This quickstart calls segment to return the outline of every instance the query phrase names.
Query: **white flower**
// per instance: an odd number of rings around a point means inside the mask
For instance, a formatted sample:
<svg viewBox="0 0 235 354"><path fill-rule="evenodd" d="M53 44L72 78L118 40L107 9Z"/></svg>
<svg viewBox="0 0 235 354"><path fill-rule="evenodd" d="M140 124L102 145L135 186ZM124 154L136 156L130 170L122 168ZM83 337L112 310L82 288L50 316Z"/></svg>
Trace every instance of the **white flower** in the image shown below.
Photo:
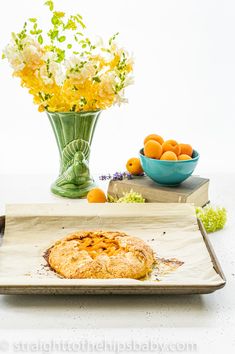
<svg viewBox="0 0 235 354"><path fill-rule="evenodd" d="M27 37L23 39L22 38L21 43L23 47L22 51L23 59L24 63L28 65L30 67L34 69L38 67L41 61L41 58L43 54L43 51L38 42L35 40L30 36L25 36Z"/></svg>
<svg viewBox="0 0 235 354"><path fill-rule="evenodd" d="M132 76L127 76L124 83L124 87L126 87L130 85L134 84L134 77Z"/></svg>
<svg viewBox="0 0 235 354"><path fill-rule="evenodd" d="M96 70L93 63L92 63L89 62L85 64L81 70L80 75L80 79L85 81L86 79L94 77L96 73Z"/></svg>
<svg viewBox="0 0 235 354"><path fill-rule="evenodd" d="M79 66L81 62L80 58L77 56L74 55L72 56L67 60L66 59L65 66L68 71L72 68L76 67L77 64Z"/></svg>
<svg viewBox="0 0 235 354"><path fill-rule="evenodd" d="M65 75L62 69L61 65L57 65L54 69L52 67L52 71L54 75L55 81L58 86L62 86L64 82L66 76Z"/></svg>
<svg viewBox="0 0 235 354"><path fill-rule="evenodd" d="M3 52L4 56L5 55L11 66L16 72L21 70L25 67L24 58L21 52L20 52L15 44L11 42L11 43L6 46Z"/></svg>
<svg viewBox="0 0 235 354"><path fill-rule="evenodd" d="M81 61L79 57L74 55L73 56L68 59L70 60L66 60L65 64L65 68L67 77L72 78L77 78L78 76L79 70L81 63Z"/></svg>
<svg viewBox="0 0 235 354"><path fill-rule="evenodd" d="M79 57L75 56L72 56L66 63L66 72L67 76L71 78L76 79L81 82L83 82L88 79L92 78L96 73L96 68L95 68L93 63L86 60L86 58L85 57L82 61Z"/></svg>
<svg viewBox="0 0 235 354"><path fill-rule="evenodd" d="M28 36L17 43L20 43L17 45L16 41L17 37L13 33L11 42L7 46L4 51L6 57L13 68L15 72L22 70L27 64L30 67L34 68L38 66L40 62L42 54L42 50L39 45L32 37Z"/></svg>
<svg viewBox="0 0 235 354"><path fill-rule="evenodd" d="M42 58L44 62L44 63L40 68L40 75L43 80L46 84L54 84L54 80L58 86L62 86L65 79L65 75L60 64L56 62L57 58L57 55L53 52L46 52L43 56Z"/></svg>
<svg viewBox="0 0 235 354"><path fill-rule="evenodd" d="M128 103L128 99L124 97L124 90L123 90L119 92L118 92L115 97L115 101L114 103L119 105L117 106L121 106L122 103Z"/></svg>
<svg viewBox="0 0 235 354"><path fill-rule="evenodd" d="M116 76L113 72L109 72L104 74L101 76L101 82L99 90L99 96L102 97L107 96L107 94L110 95L114 93L115 82Z"/></svg>

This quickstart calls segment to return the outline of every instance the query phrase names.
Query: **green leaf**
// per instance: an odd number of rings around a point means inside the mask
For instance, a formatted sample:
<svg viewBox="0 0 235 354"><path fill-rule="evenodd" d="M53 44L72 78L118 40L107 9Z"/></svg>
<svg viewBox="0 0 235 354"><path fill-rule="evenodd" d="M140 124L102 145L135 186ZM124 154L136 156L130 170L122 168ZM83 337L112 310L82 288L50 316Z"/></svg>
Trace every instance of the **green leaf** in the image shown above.
<svg viewBox="0 0 235 354"><path fill-rule="evenodd" d="M116 38L119 34L119 32L115 33L109 40L109 45L113 44L112 43Z"/></svg>
<svg viewBox="0 0 235 354"><path fill-rule="evenodd" d="M35 18L29 18L29 21L33 23L37 22L37 19Z"/></svg>
<svg viewBox="0 0 235 354"><path fill-rule="evenodd" d="M39 34L38 39L39 44L41 44L42 46L43 42L43 38L41 34L40 36Z"/></svg>
<svg viewBox="0 0 235 354"><path fill-rule="evenodd" d="M99 76L95 76L94 78L93 76L93 81L97 82L98 83L102 82L101 81L100 77Z"/></svg>
<svg viewBox="0 0 235 354"><path fill-rule="evenodd" d="M51 20L52 24L56 26L57 25L61 22L60 21L56 16L53 16Z"/></svg>
<svg viewBox="0 0 235 354"><path fill-rule="evenodd" d="M6 57L6 56L3 52L2 54L2 59L5 59Z"/></svg>
<svg viewBox="0 0 235 354"><path fill-rule="evenodd" d="M84 23L83 23L81 15L74 15L76 16L72 16L70 17L76 21L76 22L80 24L80 25L84 30L86 27Z"/></svg>
<svg viewBox="0 0 235 354"><path fill-rule="evenodd" d="M86 28L86 26L79 18L78 22L84 30Z"/></svg>
<svg viewBox="0 0 235 354"><path fill-rule="evenodd" d="M59 63L62 62L65 58L65 50L61 50L60 48L56 48L57 56L57 60L55 60Z"/></svg>
<svg viewBox="0 0 235 354"><path fill-rule="evenodd" d="M74 30L73 31L77 29L77 26L74 20L70 19L68 19L67 23L64 27L64 29L70 30Z"/></svg>
<svg viewBox="0 0 235 354"><path fill-rule="evenodd" d="M72 47L72 44L68 44L67 47L69 49L73 48Z"/></svg>
<svg viewBox="0 0 235 354"><path fill-rule="evenodd" d="M80 102L79 103L81 108L83 108L87 103L87 101L85 97L81 97L80 100Z"/></svg>
<svg viewBox="0 0 235 354"><path fill-rule="evenodd" d="M52 10L53 12L54 6L54 5L52 0L49 0L45 2L44 5L48 6L51 12Z"/></svg>
<svg viewBox="0 0 235 354"><path fill-rule="evenodd" d="M60 42L64 42L66 40L66 36L62 36L58 38L59 43Z"/></svg>
<svg viewBox="0 0 235 354"><path fill-rule="evenodd" d="M52 39L50 40L54 40L58 35L59 31L57 30L51 30L48 32L48 36Z"/></svg>
<svg viewBox="0 0 235 354"><path fill-rule="evenodd" d="M74 112L76 109L77 105L75 103L70 110L70 111Z"/></svg>

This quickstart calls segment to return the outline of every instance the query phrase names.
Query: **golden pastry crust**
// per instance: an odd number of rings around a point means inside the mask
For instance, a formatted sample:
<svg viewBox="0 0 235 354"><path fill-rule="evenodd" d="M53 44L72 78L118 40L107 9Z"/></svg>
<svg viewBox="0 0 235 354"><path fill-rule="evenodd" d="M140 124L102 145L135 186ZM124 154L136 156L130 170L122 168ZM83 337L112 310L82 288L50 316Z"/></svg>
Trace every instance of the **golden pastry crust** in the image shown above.
<svg viewBox="0 0 235 354"><path fill-rule="evenodd" d="M114 278L128 278L139 279L144 277L151 272L155 259L152 249L142 240L136 237L126 235L125 233L104 231L85 231L71 234L56 242L47 252L47 260L49 265L55 272L64 277L72 279L93 278L107 279Z"/></svg>

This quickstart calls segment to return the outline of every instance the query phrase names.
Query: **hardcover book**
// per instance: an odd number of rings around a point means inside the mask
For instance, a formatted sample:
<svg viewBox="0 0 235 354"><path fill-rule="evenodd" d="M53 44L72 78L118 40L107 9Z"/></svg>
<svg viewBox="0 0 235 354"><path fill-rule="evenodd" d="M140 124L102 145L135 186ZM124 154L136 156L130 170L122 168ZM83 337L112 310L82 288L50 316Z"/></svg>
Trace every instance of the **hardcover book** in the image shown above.
<svg viewBox="0 0 235 354"><path fill-rule="evenodd" d="M192 176L182 183L180 185L171 187L167 186L160 185L156 183L146 176L142 176L138 177L133 177L133 179L115 180L109 181L108 194L114 197L122 197L124 193L132 191L141 193L146 200L146 202L180 203L193 203L197 206L202 206L206 205L209 201L209 179L203 178L196 176Z"/></svg>

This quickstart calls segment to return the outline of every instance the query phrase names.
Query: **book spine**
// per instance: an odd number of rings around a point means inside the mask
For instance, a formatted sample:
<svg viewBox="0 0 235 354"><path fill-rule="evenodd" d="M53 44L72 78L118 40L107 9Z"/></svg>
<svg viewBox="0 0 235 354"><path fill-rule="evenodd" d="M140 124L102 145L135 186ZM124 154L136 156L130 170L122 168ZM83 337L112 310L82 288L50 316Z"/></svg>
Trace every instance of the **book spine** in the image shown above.
<svg viewBox="0 0 235 354"><path fill-rule="evenodd" d="M180 195L176 193L166 192L168 191L163 191L158 189L154 190L152 187L151 189L140 185L131 184L127 182L123 181L110 181L109 184L108 190L108 194L114 197L121 198L125 192L126 193L132 191L140 193L146 200L146 202L159 202L159 203L163 202L168 203L166 202L173 203L184 203L185 201L185 196Z"/></svg>

